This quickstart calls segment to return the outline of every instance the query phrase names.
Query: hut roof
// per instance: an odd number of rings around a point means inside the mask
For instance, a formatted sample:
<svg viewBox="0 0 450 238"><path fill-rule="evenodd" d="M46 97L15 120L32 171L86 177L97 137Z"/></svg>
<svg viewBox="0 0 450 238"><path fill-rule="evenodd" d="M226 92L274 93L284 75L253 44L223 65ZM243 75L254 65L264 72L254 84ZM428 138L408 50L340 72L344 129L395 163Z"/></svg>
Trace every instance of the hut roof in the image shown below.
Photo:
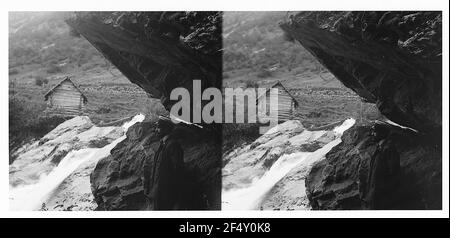
<svg viewBox="0 0 450 238"><path fill-rule="evenodd" d="M45 101L48 100L48 96L52 94L56 88L57 89L63 82L67 81L71 83L78 92L80 92L80 93L83 98L84 102L86 102L88 101L87 98L79 88L69 77L66 77L58 83L53 87L44 95Z"/></svg>
<svg viewBox="0 0 450 238"><path fill-rule="evenodd" d="M282 85L280 81L277 81L277 82L268 88L266 90L264 93L265 94L272 88L273 88L277 86L281 86L282 89L286 91L288 95L292 98L296 107L300 104L298 102L286 88ZM257 100L256 101L257 105L258 104L259 98L263 97L261 96L263 95L259 96Z"/></svg>

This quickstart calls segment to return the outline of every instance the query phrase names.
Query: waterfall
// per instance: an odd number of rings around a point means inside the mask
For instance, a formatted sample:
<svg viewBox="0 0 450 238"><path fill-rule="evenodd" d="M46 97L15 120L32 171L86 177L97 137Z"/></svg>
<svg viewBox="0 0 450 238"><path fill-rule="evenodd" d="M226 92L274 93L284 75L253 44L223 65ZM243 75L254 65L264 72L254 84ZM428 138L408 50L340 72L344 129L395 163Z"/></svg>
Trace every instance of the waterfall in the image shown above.
<svg viewBox="0 0 450 238"><path fill-rule="evenodd" d="M125 134L118 138L111 143L101 148L87 148L70 151L53 170L46 174L40 176L34 184L19 186L10 188L10 210L36 210L40 209L42 205L49 197L56 188L82 164L93 160L97 161L109 155L111 150L120 142L126 138ZM137 122L143 121L145 117L141 114L135 116L132 120L123 124L122 127L126 133L128 128Z"/></svg>
<svg viewBox="0 0 450 238"><path fill-rule="evenodd" d="M223 191L222 196L222 210L251 210L258 209L265 195L282 179L291 171L295 168L299 168L299 166L308 167L313 163L325 157L326 154L335 146L341 142L340 136L355 123L355 119L348 119L332 130L336 137L336 138L319 149L313 152L298 152L281 156L273 164L262 176L256 179L248 186L243 188L233 189L227 191ZM314 134L320 135L323 132L317 131L309 132L305 131L301 133L312 133L314 138Z"/></svg>

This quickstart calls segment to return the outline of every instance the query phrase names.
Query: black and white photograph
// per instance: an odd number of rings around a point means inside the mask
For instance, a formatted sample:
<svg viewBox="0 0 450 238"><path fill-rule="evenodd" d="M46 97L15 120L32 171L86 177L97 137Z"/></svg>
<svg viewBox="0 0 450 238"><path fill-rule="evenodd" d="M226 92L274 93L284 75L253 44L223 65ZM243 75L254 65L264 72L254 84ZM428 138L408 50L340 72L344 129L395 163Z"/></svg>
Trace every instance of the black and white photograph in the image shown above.
<svg viewBox="0 0 450 238"><path fill-rule="evenodd" d="M221 218L332 217L448 217L448 7L433 0L427 8L422 4L379 8L370 3L352 6L345 0L342 6L313 4L308 7L291 3L282 8L271 5L250 8L229 3L203 8L181 4L171 8L163 3L159 8L144 2L131 8L89 6L54 8L12 7L4 12L4 49L8 51L3 64L5 71L2 127L9 132L2 140L3 166L2 201L6 217L136 217ZM173 233L191 232L209 235L230 231L266 233L274 230L269 221L236 228L231 222L217 226L180 224Z"/></svg>

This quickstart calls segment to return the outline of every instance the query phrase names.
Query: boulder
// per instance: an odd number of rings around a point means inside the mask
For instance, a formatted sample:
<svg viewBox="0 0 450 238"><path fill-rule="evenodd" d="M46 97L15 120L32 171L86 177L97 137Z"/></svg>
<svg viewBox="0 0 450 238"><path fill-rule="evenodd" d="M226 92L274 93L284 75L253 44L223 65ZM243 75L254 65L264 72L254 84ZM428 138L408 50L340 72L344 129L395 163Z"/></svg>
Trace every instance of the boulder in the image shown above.
<svg viewBox="0 0 450 238"><path fill-rule="evenodd" d="M151 122L142 122L129 128L126 139L120 143L111 151L111 155L99 161L90 177L92 191L99 210L153 210L153 204L149 202L144 194L143 180L144 170L147 166L151 169L154 155L159 145L160 139L155 132L155 124ZM186 195L186 199L192 199L194 206L190 209L220 209L221 172L220 168L221 162L221 143L216 138L222 138L209 131L184 125L178 125L174 131L184 151L184 159L187 169L187 181L191 192Z"/></svg>
<svg viewBox="0 0 450 238"><path fill-rule="evenodd" d="M326 155L326 159L317 162L312 168L306 179L307 195L313 209L397 209L442 209L442 171L441 148L438 142L440 138L428 136L387 124L381 123L357 124L342 135L342 143L336 146Z"/></svg>

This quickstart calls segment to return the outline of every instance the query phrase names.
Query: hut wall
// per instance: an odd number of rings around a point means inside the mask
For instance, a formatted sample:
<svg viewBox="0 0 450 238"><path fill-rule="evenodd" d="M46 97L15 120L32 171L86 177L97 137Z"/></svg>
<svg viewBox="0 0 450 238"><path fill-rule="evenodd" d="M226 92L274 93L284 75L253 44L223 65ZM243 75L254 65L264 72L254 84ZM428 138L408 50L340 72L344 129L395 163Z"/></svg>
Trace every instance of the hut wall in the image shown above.
<svg viewBox="0 0 450 238"><path fill-rule="evenodd" d="M54 109L70 114L78 114L83 109L84 105L82 95L74 86L71 82L64 82L60 85L54 89L50 98L50 103Z"/></svg>
<svg viewBox="0 0 450 238"><path fill-rule="evenodd" d="M292 117L294 105L294 99L289 95L287 91L282 88L284 87L278 86L274 87L278 89L278 121L286 121L291 119ZM270 96L269 91L266 95L269 100L266 102L268 103L270 102ZM270 119L267 115L264 119Z"/></svg>

